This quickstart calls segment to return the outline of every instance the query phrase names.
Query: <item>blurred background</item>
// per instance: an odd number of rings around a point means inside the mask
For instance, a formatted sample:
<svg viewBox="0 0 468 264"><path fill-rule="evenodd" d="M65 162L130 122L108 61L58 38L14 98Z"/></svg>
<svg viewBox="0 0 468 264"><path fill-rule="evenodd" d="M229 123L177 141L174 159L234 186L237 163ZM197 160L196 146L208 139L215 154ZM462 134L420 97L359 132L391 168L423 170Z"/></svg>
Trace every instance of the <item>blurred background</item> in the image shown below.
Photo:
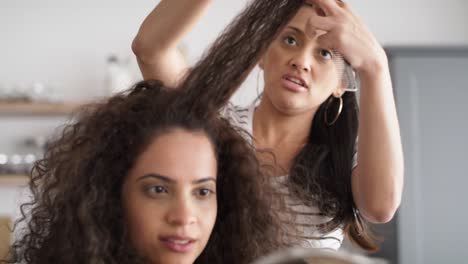
<svg viewBox="0 0 468 264"><path fill-rule="evenodd" d="M405 151L405 189L401 207L392 223L376 227L385 240L382 250L377 255L401 264L437 263L466 263L468 251L463 248L468 242L468 233L464 227L464 221L468 216L466 187L468 183L468 173L466 169L468 142L468 121L465 101L468 97L468 2L461 0L410 0L375 0L371 1L347 0L363 19L386 49L390 62ZM142 21L159 1L141 0L0 0L0 256L8 245L9 235L6 226L19 215L19 205L28 199L26 175L32 164L41 156L49 138L57 132L60 126L69 121L70 114L80 105L128 87L141 78L131 47L131 43ZM181 47L191 64L195 61L228 23L246 4L246 0L215 0L208 13L184 41ZM233 100L239 104L247 106L256 96L256 68Z"/></svg>

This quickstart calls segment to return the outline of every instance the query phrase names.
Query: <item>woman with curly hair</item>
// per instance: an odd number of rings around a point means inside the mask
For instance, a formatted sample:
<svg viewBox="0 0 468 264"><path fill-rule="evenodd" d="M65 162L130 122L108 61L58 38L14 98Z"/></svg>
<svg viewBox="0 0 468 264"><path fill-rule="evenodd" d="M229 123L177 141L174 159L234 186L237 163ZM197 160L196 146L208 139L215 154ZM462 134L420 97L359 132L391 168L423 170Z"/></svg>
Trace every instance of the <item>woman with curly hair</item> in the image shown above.
<svg viewBox="0 0 468 264"><path fill-rule="evenodd" d="M271 213L268 186L260 176L259 167L251 148L235 129L217 115L203 110L204 101L199 101L201 107L194 107L194 103L187 104L180 98L188 98L181 90L165 89L160 82L141 82L129 92L117 95L102 103L84 108L75 123L65 127L61 136L49 146L44 159L36 164L32 172L32 180L30 184L33 200L21 207L23 218L19 221L26 224L12 248L10 263L165 263L248 263L254 259L282 246L277 238L280 227L275 216Z"/></svg>
<svg viewBox="0 0 468 264"><path fill-rule="evenodd" d="M262 95L248 107L226 106L222 112L235 125L243 128L252 135L257 157L263 164L273 164L273 172L277 177L272 177L289 206L283 218L287 222L296 224L304 247L339 249L345 234L365 250L376 250L376 245L366 226L366 222L381 223L391 220L400 203L403 185L403 156L399 128L387 58L384 51L370 31L348 4L337 0L255 0L236 18L197 64L190 69L176 48L213 0L162 0L143 22L132 46L145 79L158 79L169 84L175 84L195 95L188 98L211 99L214 105L224 105L256 64L263 70L264 84ZM360 94L356 95L357 85L354 75L359 76Z"/></svg>

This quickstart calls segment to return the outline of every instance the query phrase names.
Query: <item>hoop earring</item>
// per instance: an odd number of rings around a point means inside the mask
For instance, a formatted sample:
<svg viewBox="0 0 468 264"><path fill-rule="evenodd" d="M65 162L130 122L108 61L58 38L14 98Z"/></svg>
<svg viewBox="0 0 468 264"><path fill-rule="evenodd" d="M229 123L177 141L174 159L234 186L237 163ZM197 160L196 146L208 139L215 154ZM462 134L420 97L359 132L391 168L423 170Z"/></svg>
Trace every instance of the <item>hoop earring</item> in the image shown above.
<svg viewBox="0 0 468 264"><path fill-rule="evenodd" d="M341 96L337 98L339 99L339 105L338 110L334 118L331 122L329 122L328 117L328 110L331 103L335 97L331 97L328 101L326 106L324 115L325 119L325 123L329 126L331 126L335 124L335 123L338 119L341 113L343 106L343 100Z"/></svg>

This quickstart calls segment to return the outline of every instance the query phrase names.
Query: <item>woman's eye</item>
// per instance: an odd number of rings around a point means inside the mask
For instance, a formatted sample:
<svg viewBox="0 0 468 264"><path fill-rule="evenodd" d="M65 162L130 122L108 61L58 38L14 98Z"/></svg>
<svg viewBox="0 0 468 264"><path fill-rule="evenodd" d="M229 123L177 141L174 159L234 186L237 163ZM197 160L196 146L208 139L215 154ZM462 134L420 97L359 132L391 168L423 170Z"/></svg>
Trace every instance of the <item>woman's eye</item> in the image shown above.
<svg viewBox="0 0 468 264"><path fill-rule="evenodd" d="M324 59L328 60L331 60L333 58L333 54L328 50L324 49L321 49L320 52L320 57L321 55Z"/></svg>
<svg viewBox="0 0 468 264"><path fill-rule="evenodd" d="M149 193L154 194L160 194L167 193L167 189L163 186L152 186L148 188Z"/></svg>
<svg viewBox="0 0 468 264"><path fill-rule="evenodd" d="M215 193L211 190L206 188L201 188L196 191L196 195L201 198L205 198L209 197L213 194Z"/></svg>
<svg viewBox="0 0 468 264"><path fill-rule="evenodd" d="M295 38L291 36L288 36L284 38L284 43L288 45L296 45L297 43L297 42Z"/></svg>

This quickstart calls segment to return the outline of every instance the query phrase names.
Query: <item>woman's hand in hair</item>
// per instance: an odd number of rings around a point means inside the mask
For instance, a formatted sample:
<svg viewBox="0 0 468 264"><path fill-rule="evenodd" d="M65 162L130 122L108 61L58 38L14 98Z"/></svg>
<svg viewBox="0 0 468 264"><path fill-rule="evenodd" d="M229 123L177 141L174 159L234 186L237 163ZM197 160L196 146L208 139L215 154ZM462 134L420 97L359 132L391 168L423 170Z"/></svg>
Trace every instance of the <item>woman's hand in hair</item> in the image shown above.
<svg viewBox="0 0 468 264"><path fill-rule="evenodd" d="M384 50L359 16L344 2L335 0L308 0L307 3L311 4L315 11L309 20L308 31L313 35L317 29L327 32L318 38L319 43L325 47L339 52L351 65L358 73L367 73L387 67L387 59Z"/></svg>
<svg viewBox="0 0 468 264"><path fill-rule="evenodd" d="M359 110L358 151L358 166L352 171L352 189L354 201L360 212L368 221L379 223L387 222L391 220L401 201L404 178L404 163L400 132L387 58L383 49L362 21L345 2L334 0L308 0L316 12L310 17L308 29L312 35L317 29L327 32L317 38L324 47L338 51L352 66L359 73L360 83Z"/></svg>

